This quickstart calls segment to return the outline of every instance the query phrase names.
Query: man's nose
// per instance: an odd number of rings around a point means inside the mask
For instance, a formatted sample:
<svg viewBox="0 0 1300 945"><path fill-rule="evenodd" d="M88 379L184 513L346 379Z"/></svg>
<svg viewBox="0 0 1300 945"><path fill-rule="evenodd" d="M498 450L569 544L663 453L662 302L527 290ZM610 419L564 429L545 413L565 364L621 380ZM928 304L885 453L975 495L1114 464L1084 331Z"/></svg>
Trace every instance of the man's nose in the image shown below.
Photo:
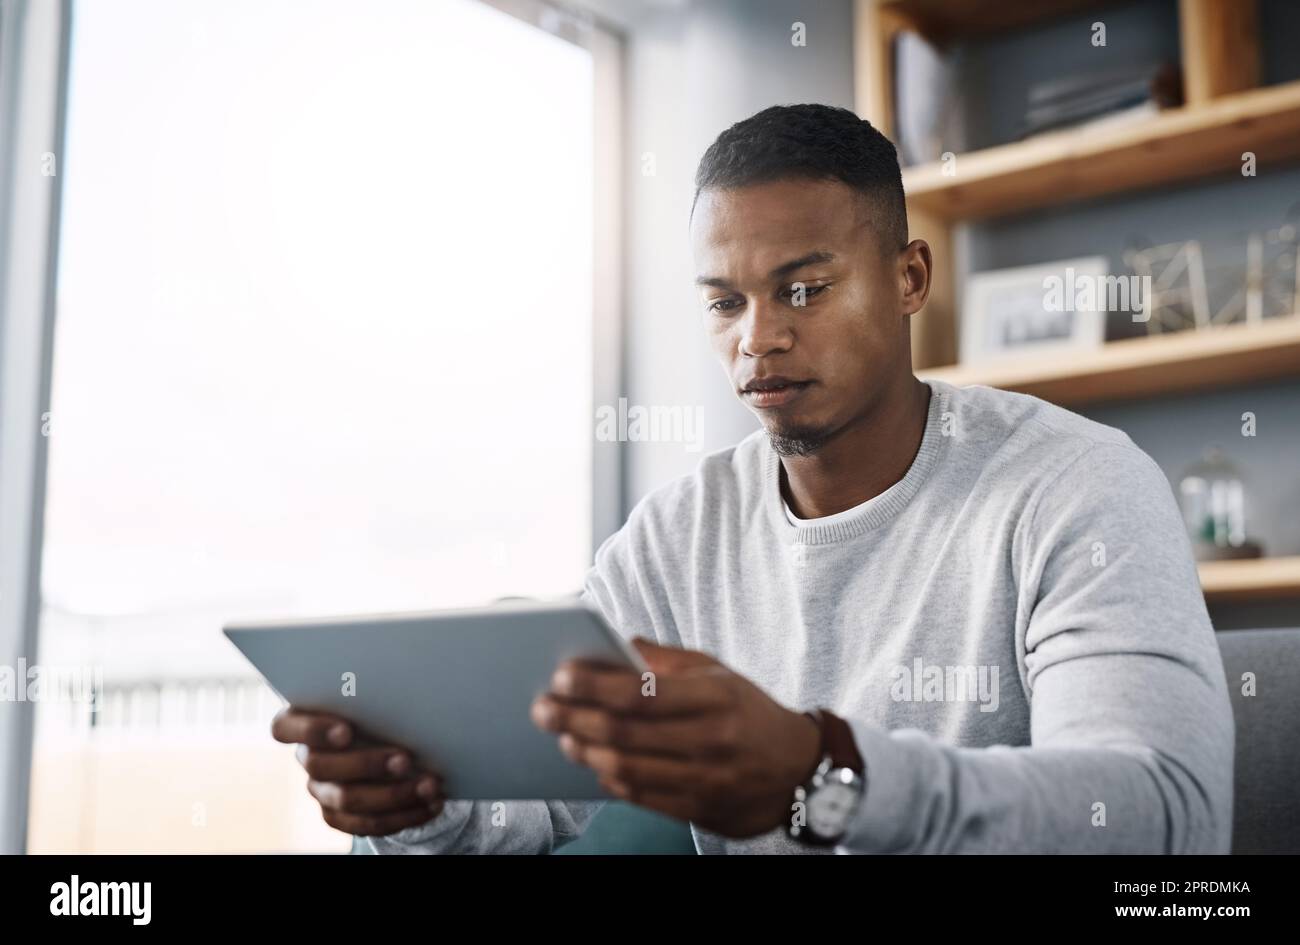
<svg viewBox="0 0 1300 945"><path fill-rule="evenodd" d="M751 357L762 357L789 349L793 342L792 325L787 313L774 300L752 300L743 318L740 350L743 355Z"/></svg>

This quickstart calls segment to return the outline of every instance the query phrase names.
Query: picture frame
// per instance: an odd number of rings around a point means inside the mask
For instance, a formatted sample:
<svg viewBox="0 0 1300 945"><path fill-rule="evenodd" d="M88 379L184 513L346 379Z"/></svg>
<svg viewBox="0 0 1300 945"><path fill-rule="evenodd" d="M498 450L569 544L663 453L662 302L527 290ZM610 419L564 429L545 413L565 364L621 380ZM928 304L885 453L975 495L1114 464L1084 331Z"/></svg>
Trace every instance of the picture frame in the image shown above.
<svg viewBox="0 0 1300 945"><path fill-rule="evenodd" d="M1106 292L1096 290L1104 285L1110 269L1107 257L1091 256L1034 265L975 273L966 278L961 318L959 362L965 364L1044 353L1093 348L1104 344L1106 324Z"/></svg>

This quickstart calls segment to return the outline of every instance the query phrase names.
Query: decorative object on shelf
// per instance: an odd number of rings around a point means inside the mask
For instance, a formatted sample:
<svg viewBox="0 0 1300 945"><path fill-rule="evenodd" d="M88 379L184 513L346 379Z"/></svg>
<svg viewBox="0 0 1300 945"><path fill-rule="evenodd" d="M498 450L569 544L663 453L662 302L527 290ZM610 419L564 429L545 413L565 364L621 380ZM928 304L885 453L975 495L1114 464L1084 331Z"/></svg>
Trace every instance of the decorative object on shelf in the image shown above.
<svg viewBox="0 0 1300 945"><path fill-rule="evenodd" d="M967 278L961 321L960 360L963 364L1070 349L1099 347L1104 341L1109 266L1106 257L1085 257L1045 264L976 273Z"/></svg>
<svg viewBox="0 0 1300 945"><path fill-rule="evenodd" d="M1133 242L1122 257L1133 273L1150 281L1144 325L1148 334L1204 329L1229 324L1259 324L1268 319L1300 315L1300 202L1294 204L1278 227L1224 236L1211 241L1191 240L1154 246Z"/></svg>
<svg viewBox="0 0 1300 945"><path fill-rule="evenodd" d="M965 150L963 115L959 105L954 69L938 49L915 32L903 31L894 38L895 135L902 166L906 167L940 160L945 151L959 153Z"/></svg>
<svg viewBox="0 0 1300 945"><path fill-rule="evenodd" d="M1153 334L1207 327L1211 322L1204 259L1200 240L1189 240L1155 246L1135 247L1125 250L1123 257L1125 262L1138 277L1149 280L1150 289L1141 311L1147 332Z"/></svg>
<svg viewBox="0 0 1300 945"><path fill-rule="evenodd" d="M1036 83L1028 91L1026 111L1022 125L1022 138L1060 128L1140 119L1156 114L1162 109L1182 104L1181 73L1170 63L1157 63L1100 73L1078 74Z"/></svg>
<svg viewBox="0 0 1300 945"><path fill-rule="evenodd" d="M1226 284L1226 299L1211 318L1213 324L1231 324L1241 322L1257 324L1268 318L1296 313L1296 227L1291 223L1264 232L1251 232L1245 238L1245 259L1218 267L1227 274L1219 284ZM1212 298L1215 282L1212 278Z"/></svg>
<svg viewBox="0 0 1300 945"><path fill-rule="evenodd" d="M1244 479L1236 466L1229 460L1221 446L1211 446L1205 452L1202 459L1185 472L1179 483L1179 499L1196 561L1232 560L1262 557L1262 546L1246 538Z"/></svg>
<svg viewBox="0 0 1300 945"><path fill-rule="evenodd" d="M1257 271L1249 287L1257 292L1258 300L1255 304L1256 320L1300 314L1300 201L1296 201L1288 210L1281 225L1258 236L1259 246ZM1249 294L1247 307L1248 319L1252 310Z"/></svg>

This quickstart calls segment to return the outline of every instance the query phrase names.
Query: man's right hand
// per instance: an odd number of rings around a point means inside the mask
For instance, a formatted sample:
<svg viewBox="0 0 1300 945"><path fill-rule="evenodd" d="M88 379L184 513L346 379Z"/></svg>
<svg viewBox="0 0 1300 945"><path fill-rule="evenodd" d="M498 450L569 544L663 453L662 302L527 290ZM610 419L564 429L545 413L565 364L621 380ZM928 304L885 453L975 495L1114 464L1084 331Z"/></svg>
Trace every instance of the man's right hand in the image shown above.
<svg viewBox="0 0 1300 945"><path fill-rule="evenodd" d="M428 822L439 814L443 808L442 785L436 774L414 768L411 753L400 747L373 743L358 736L352 723L331 714L299 710L289 705L274 716L271 735L279 742L298 745L297 758L309 775L308 791L320 804L325 822L340 831L361 836L383 836Z"/></svg>

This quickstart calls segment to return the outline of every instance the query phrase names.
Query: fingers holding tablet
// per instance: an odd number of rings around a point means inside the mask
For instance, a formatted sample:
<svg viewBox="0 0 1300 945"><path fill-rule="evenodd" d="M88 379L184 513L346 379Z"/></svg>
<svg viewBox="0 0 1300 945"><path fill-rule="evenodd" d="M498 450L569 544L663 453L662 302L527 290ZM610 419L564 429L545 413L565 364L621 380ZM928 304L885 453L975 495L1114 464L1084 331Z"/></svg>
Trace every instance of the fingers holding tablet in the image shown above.
<svg viewBox="0 0 1300 945"><path fill-rule="evenodd" d="M332 714L303 710L288 706L277 714L272 724L272 735L277 741L297 745L296 757L309 776L308 792L320 803L324 820L337 829L360 836L384 835L424 823L440 814L443 804L441 779L434 773L415 767L410 752L398 746L379 744L358 734L348 721Z"/></svg>
<svg viewBox="0 0 1300 945"><path fill-rule="evenodd" d="M300 744L320 748L343 748L348 746L354 735L353 727L347 720L333 714L296 709L292 706L286 706L277 713L272 722L272 735L278 741L288 744Z"/></svg>

